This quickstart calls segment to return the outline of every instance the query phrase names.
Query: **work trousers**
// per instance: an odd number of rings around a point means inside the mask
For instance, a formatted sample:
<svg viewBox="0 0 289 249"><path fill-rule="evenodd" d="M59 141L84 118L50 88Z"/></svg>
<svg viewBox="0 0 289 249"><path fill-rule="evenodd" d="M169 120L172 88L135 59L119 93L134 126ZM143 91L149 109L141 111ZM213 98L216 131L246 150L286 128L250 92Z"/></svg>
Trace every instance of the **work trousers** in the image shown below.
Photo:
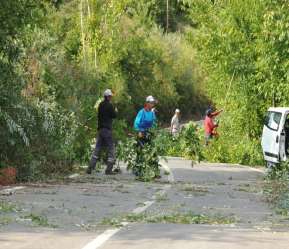
<svg viewBox="0 0 289 249"><path fill-rule="evenodd" d="M100 160L100 154L103 149L106 149L108 154L106 172L111 172L114 164L115 164L115 151L112 134L112 130L105 128L103 128L99 130L99 132L94 151L92 155L89 167L92 169L94 169L98 160Z"/></svg>

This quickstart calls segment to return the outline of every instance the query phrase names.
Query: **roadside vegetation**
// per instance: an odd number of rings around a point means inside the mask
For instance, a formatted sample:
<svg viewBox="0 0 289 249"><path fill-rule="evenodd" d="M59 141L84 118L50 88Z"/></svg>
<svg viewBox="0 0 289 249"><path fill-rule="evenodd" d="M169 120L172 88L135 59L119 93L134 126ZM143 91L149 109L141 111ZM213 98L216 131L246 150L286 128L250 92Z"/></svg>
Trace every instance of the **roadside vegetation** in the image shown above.
<svg viewBox="0 0 289 249"><path fill-rule="evenodd" d="M284 217L288 218L289 214L289 161L279 164L278 165L270 170L267 176L264 187L264 192L266 199L272 206L275 210L276 214L278 214Z"/></svg>
<svg viewBox="0 0 289 249"><path fill-rule="evenodd" d="M289 2L284 0L213 1L209 0L171 0L169 8L169 23L166 22L166 1L150 0L44 0L40 1L24 0L9 0L0 6L1 33L0 48L0 168L14 167L18 169L18 180L33 180L55 174L65 174L73 169L73 165L87 163L91 152L91 144L96 132L96 109L104 89L111 88L115 91L115 104L119 111L119 120L113 125L116 139L125 143L132 126L132 122L146 95L154 95L158 100L158 117L160 128L168 123L176 107L181 109L183 120L201 118L206 108L211 104L226 111L220 117L219 139L204 147L202 143L202 132L191 123L175 140L162 130L156 139L162 147L163 155L183 156L191 159L252 165L263 165L263 160L260 145L260 138L264 114L268 107L273 105L288 106L288 60L289 56L288 43Z"/></svg>
<svg viewBox="0 0 289 249"><path fill-rule="evenodd" d="M18 168L18 180L29 180L38 179L45 175L64 174L72 170L73 165L77 163L87 163L91 152L91 144L96 132L96 109L105 88L112 88L115 93L115 103L119 111L119 118L114 127L116 140L124 139L131 128L134 116L143 103L145 96L152 94L159 100L158 115L160 123L168 122L176 106L183 109L184 116L190 117L194 114L200 112L207 100L201 86L203 78L195 58L195 50L181 33L170 32L166 34L163 27L158 22L164 13L158 12L162 6L156 1L113 0L109 1L80 1L76 0L56 1L11 0L0 6L2 24L0 44L1 48L0 105L0 168L11 166ZM17 11L19 15L9 18ZM173 13L182 12L180 8Z"/></svg>
<svg viewBox="0 0 289 249"><path fill-rule="evenodd" d="M191 1L186 1L190 7L189 16L194 25L186 34L193 47L197 48L197 55L206 76L206 91L210 99L225 111L220 118L220 139L212 146L208 152L207 158L218 161L256 165L263 164L260 145L260 139L265 112L269 106L288 106L288 60L289 56L288 47L288 23L289 17L287 9L289 5L288 1L280 0L211 1L201 0Z"/></svg>

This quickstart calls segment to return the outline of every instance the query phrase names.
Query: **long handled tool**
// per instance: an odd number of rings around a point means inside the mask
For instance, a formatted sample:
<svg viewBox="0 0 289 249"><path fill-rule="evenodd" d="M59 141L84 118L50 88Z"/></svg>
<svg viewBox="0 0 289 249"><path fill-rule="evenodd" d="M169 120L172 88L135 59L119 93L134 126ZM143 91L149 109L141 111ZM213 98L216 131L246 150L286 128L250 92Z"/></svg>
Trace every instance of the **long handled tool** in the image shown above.
<svg viewBox="0 0 289 249"><path fill-rule="evenodd" d="M225 99L225 103L223 108L221 108L225 111L227 107L227 100L230 92L231 86L235 76L235 70L234 70L231 80L230 80L228 89L226 93ZM217 120L216 123L219 124L219 121L221 120Z"/></svg>
<svg viewBox="0 0 289 249"><path fill-rule="evenodd" d="M223 110L224 108L224 111L227 106L227 98L228 98L231 87L235 74L235 69L232 76L232 77L229 84L229 87L226 93L225 100L225 104Z"/></svg>

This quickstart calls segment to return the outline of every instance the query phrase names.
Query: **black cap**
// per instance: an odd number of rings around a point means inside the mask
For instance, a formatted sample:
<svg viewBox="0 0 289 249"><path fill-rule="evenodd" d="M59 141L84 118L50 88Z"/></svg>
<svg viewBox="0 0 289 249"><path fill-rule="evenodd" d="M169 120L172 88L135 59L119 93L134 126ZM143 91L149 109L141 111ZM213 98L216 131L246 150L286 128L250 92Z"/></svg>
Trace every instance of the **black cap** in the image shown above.
<svg viewBox="0 0 289 249"><path fill-rule="evenodd" d="M211 115L213 111L212 110L210 107L206 112L207 117L208 116Z"/></svg>

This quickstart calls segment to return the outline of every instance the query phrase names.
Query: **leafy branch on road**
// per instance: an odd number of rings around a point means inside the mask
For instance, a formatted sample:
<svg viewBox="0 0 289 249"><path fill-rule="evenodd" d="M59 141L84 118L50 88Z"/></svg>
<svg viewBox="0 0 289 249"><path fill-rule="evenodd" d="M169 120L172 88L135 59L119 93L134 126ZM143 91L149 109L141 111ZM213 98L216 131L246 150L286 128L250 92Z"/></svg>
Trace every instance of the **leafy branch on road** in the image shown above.
<svg viewBox="0 0 289 249"><path fill-rule="evenodd" d="M2 201L0 201L0 214L2 213L13 212L18 210L16 206L15 205L8 202Z"/></svg>
<svg viewBox="0 0 289 249"><path fill-rule="evenodd" d="M152 180L156 177L159 176L160 172L159 155L161 155L163 149L158 144L155 140L156 135L156 131L151 131L150 136L150 141L146 143L142 146L139 145L137 138L133 137L134 138L128 138L125 142L120 144L117 148L117 155L118 159L124 161L127 165L127 169L131 171L136 174L136 179L142 181L147 182Z"/></svg>
<svg viewBox="0 0 289 249"><path fill-rule="evenodd" d="M24 217L24 219L32 220L30 221L34 224L32 225L44 227L56 228L59 227L55 225L50 223L49 222L47 218L47 217L44 216L38 215L32 213Z"/></svg>
<svg viewBox="0 0 289 249"><path fill-rule="evenodd" d="M165 214L161 215L157 214L155 215L147 213L139 214L129 214L118 217L106 218L102 220L101 225L106 225L118 227L121 227L123 222L131 222L152 223L162 223L169 224L167 223L178 224L207 224L211 225L226 224L233 224L238 222L236 218L232 216L225 216L217 215L211 216L203 214L196 214L189 212L187 213L181 213Z"/></svg>

